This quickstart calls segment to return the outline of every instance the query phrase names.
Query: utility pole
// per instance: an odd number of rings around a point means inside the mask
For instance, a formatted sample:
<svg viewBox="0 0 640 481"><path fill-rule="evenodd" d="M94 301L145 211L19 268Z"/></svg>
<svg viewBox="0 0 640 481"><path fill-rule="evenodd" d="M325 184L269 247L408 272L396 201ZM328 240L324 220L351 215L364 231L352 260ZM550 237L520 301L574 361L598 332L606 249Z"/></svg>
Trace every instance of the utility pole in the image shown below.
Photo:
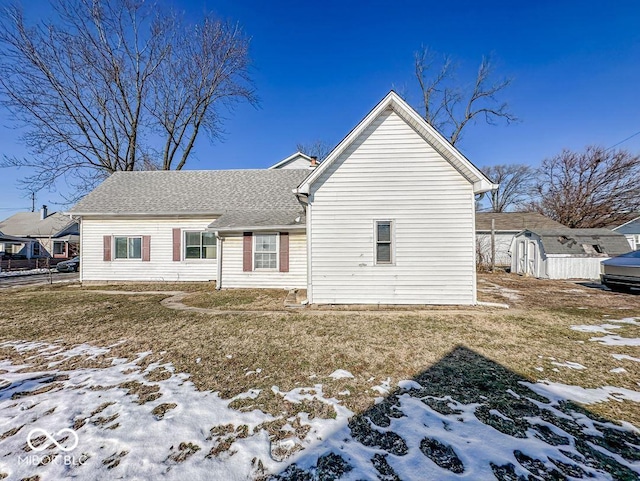
<svg viewBox="0 0 640 481"><path fill-rule="evenodd" d="M496 252L495 245L495 220L493 217L491 220L491 272L495 272L495 256Z"/></svg>
<svg viewBox="0 0 640 481"><path fill-rule="evenodd" d="M31 212L35 212L35 193L33 190L31 193L31 199L32 203Z"/></svg>

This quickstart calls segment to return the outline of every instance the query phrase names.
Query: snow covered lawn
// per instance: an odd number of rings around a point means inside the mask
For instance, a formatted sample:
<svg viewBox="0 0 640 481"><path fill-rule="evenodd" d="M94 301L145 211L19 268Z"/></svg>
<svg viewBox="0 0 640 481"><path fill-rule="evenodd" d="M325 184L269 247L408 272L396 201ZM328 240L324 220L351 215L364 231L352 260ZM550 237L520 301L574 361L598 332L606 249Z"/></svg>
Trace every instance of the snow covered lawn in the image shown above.
<svg viewBox="0 0 640 481"><path fill-rule="evenodd" d="M607 387L595 394L592 390L546 382L531 383L466 348L458 348L431 369L412 380L401 380L393 386L386 380L378 392L384 393L370 409L356 416L337 399L325 397L320 382L283 392L275 385L270 390L289 403L321 402L335 414L323 420L301 410L296 416L274 416L255 409L236 410L229 406L236 399L255 399L260 390L250 390L225 401L216 393L198 391L185 374L176 372L171 364L143 363L149 353L141 353L133 360L112 358L108 367L57 370L62 360L73 358L91 359L109 356L109 349L81 345L69 350L48 343L12 342L0 346L13 349L26 360L48 368L30 369L28 364L1 363L0 400L0 473L18 480L38 475L42 479L174 479L178 480L311 479L512 479L533 474L545 479L589 478L602 479L638 479L640 471L640 431L627 423L615 424L592 414L570 401L597 402L610 398L640 402L640 393ZM280 436L269 435L269 426L278 425ZM329 379L353 376L344 369ZM477 375L492 370L493 377Z"/></svg>
<svg viewBox="0 0 640 481"><path fill-rule="evenodd" d="M0 293L0 479L137 479L257 479L261 480L404 479L640 479L640 296L621 295L564 283L487 275L489 301L510 302L510 310L482 308L418 311L316 312L271 310L283 293L230 291L213 300L209 286L186 285L199 301L228 309L228 313L175 311L160 304L164 296L147 292L135 295L125 292L147 286L122 286L120 295L107 294L76 286L57 286ZM179 284L163 290L180 290ZM232 313L235 306L247 311Z"/></svg>

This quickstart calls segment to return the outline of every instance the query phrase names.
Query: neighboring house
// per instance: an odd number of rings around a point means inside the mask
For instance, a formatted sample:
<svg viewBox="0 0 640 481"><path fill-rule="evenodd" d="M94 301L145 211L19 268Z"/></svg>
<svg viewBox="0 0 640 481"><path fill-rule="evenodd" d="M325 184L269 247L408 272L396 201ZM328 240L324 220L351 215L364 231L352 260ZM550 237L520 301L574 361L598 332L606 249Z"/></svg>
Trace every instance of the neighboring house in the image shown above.
<svg viewBox="0 0 640 481"><path fill-rule="evenodd" d="M474 195L497 188L394 92L390 92L315 169L287 169L288 162L270 169L235 171L168 171L115 173L74 207L70 213L79 219L82 242L81 281L133 280L217 280L217 288L246 287L306 288L309 302L340 304L474 304L476 300Z"/></svg>
<svg viewBox="0 0 640 481"><path fill-rule="evenodd" d="M623 234L626 238L632 250L640 250L640 216L637 216L620 225L612 228L613 231Z"/></svg>
<svg viewBox="0 0 640 481"><path fill-rule="evenodd" d="M294 154L268 168L271 169L312 169L317 167L318 163L317 158L309 156L299 151Z"/></svg>
<svg viewBox="0 0 640 481"><path fill-rule="evenodd" d="M518 274L529 275L540 278L557 279L598 279L600 274L600 264L602 260L628 252L629 246L624 236L608 229L580 229L561 228L557 229L527 229L521 232L514 237L511 248L512 259L511 271Z"/></svg>
<svg viewBox="0 0 640 481"><path fill-rule="evenodd" d="M24 212L18 213L0 222L0 230L3 234L18 237L26 238L32 241L23 243L11 242L1 242L0 251L10 254L23 256L28 259L49 257L65 259L76 255L78 251L79 237L78 223L67 215L57 212L49 213L47 206L43 206L40 212Z"/></svg>
<svg viewBox="0 0 640 481"><path fill-rule="evenodd" d="M532 212L508 212L504 213L478 212L476 216L476 236L478 263L485 265L490 265L491 259L491 243L492 221L494 226L495 238L495 265L503 267L510 266L511 262L510 248L514 236L525 229L549 229L564 228L565 226L541 214Z"/></svg>

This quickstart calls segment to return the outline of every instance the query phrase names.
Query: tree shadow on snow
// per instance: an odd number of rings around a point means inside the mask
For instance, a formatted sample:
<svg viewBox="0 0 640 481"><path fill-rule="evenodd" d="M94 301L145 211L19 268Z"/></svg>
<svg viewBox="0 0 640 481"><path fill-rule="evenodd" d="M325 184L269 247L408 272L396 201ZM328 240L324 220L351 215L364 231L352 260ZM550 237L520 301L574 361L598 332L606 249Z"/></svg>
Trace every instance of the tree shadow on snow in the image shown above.
<svg viewBox="0 0 640 481"><path fill-rule="evenodd" d="M528 380L461 345L453 350L437 363L400 387L364 413L353 416L348 424L315 447L310 447L287 468L266 478L270 480L293 480L378 479L386 481L444 479L553 480L576 479L640 480L640 435L630 428L618 425L544 389L544 384L532 384Z"/></svg>

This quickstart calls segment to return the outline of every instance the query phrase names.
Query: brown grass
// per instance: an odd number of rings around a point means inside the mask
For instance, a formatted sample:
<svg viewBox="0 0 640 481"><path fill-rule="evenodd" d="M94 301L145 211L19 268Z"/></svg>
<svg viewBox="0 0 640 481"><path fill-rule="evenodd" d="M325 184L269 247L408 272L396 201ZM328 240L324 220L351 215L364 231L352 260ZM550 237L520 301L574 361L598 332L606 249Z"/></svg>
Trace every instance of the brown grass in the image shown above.
<svg viewBox="0 0 640 481"><path fill-rule="evenodd" d="M418 312L390 311L354 313L331 311L320 314L298 310L264 314L206 314L166 309L158 303L163 295L100 294L90 289L68 286L51 286L0 293L0 341L34 340L72 345L83 343L106 347L123 340L106 355L93 360L72 357L57 368L107 365L111 356L134 358L137 352L154 351L141 364L145 367L154 361L172 362L177 372L188 372L197 388L218 391L227 398L254 388L263 389L259 398L233 403L240 409L259 408L271 413L296 415L302 406L285 402L270 390L275 385L282 391L322 383L325 396L342 399L347 407L359 413L370 406L378 393L370 389L389 377L392 383L402 379L410 379L427 370L455 348L462 345L532 381L542 379L593 388L608 385L637 390L636 380L640 378L640 362L616 361L610 354L617 353L639 357L637 348L604 346L588 340L595 335L570 330L572 324L600 324L608 318L640 317L640 296L607 292L569 282L529 279L507 274L483 274L479 276L479 299L512 304L509 310L480 308L428 309ZM229 310L274 310L287 292L254 290L213 291L211 284L189 284L191 305ZM607 402L587 408L612 419L626 420L640 426L640 411L635 403ZM155 386L123 385L142 402L156 398ZM551 359L581 363L588 369L580 371L554 366ZM2 348L0 354L11 360L38 364L37 360L27 361L12 348ZM332 380L327 376L338 368L353 372L354 379ZM637 326L625 325L615 333L627 337L640 337ZM185 286L137 285L135 290L176 290ZM308 403L313 415L331 417L325 405ZM160 380L166 375L160 370L149 374L150 380ZM623 366L628 372L624 374L610 373L611 369ZM347 389L351 395L339 394Z"/></svg>

